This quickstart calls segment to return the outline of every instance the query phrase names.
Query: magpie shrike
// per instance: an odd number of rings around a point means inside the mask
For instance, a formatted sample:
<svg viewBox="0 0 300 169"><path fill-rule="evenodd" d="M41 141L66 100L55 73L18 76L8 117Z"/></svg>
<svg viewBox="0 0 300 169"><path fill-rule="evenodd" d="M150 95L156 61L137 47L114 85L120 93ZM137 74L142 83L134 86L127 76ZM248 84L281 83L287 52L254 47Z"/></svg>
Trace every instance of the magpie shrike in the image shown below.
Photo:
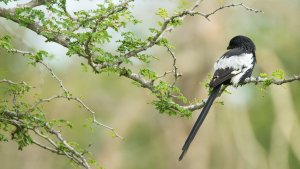
<svg viewBox="0 0 300 169"><path fill-rule="evenodd" d="M218 95L222 85L232 85L236 87L240 84L242 84L246 78L251 76L254 66L256 62L255 50L255 46L252 40L248 37L239 35L239 36L234 37L230 40L228 48L227 46L228 51L223 54L214 64L214 74L211 80L209 85L212 90L210 95L206 102L204 107L201 112L190 133L182 148L182 152L179 158L179 162L183 158L204 120L209 110L215 99Z"/></svg>

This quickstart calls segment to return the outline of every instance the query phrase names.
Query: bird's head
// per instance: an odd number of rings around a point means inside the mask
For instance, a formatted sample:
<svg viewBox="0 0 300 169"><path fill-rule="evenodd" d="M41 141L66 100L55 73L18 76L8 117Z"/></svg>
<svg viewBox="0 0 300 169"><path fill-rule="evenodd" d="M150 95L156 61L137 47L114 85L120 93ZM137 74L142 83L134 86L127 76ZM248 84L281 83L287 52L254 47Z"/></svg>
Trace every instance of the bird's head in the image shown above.
<svg viewBox="0 0 300 169"><path fill-rule="evenodd" d="M251 52L255 52L255 45L251 39L245 36L239 35L234 37L230 40L229 45L227 48L228 49L241 48L247 51Z"/></svg>

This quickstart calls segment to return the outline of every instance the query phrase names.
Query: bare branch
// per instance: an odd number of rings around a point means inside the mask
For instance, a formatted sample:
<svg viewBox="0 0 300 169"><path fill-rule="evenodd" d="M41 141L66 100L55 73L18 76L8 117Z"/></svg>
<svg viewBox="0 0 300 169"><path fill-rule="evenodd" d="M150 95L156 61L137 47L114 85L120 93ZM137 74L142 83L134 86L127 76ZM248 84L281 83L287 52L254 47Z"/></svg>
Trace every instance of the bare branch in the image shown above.
<svg viewBox="0 0 300 169"><path fill-rule="evenodd" d="M203 16L208 19L209 19L210 16L213 15L219 11L225 8L235 7L237 6L241 6L245 8L247 10L252 12L259 13L263 12L262 10L258 10L251 8L247 6L242 3L236 3L238 4L233 4L222 6L213 11L213 12L206 14L203 15L202 13L197 13Z"/></svg>
<svg viewBox="0 0 300 169"><path fill-rule="evenodd" d="M59 83L60 87L68 97L69 93L70 95L70 93L65 87L63 84L62 80L59 78L58 77L56 74L54 74L53 70L45 63L41 61L38 62L45 67L49 72L54 79Z"/></svg>
<svg viewBox="0 0 300 169"><path fill-rule="evenodd" d="M39 141L33 140L32 139L33 144L34 144L42 148L50 151L51 152L55 153L56 154L63 155L63 153L61 153L57 150L42 144L42 143L37 142Z"/></svg>
<svg viewBox="0 0 300 169"><path fill-rule="evenodd" d="M239 3L235 4L231 4L222 6L209 13L206 14L206 13L190 10L183 11L183 14L186 15L192 15L190 16L199 15L204 17L208 20L210 20L209 17L215 14L219 11L225 8L235 7L240 6L249 11L256 13L263 13L263 11L261 10L254 9L247 6L242 3Z"/></svg>
<svg viewBox="0 0 300 169"><path fill-rule="evenodd" d="M174 81L172 85L173 86L174 86L178 79L178 78L182 75L178 73L178 66L177 68L176 63L177 59L173 51L167 46L166 47L168 51L172 57L173 61L173 65L172 63L174 70L173 68L174 76Z"/></svg>
<svg viewBox="0 0 300 169"><path fill-rule="evenodd" d="M33 86L28 85L25 81L24 83L24 81L19 83L11 81L12 80L3 79L1 81L0 79L0 83L6 83L12 85L24 85L30 88L36 88Z"/></svg>
<svg viewBox="0 0 300 169"><path fill-rule="evenodd" d="M113 132L115 136L121 139L124 139L124 137L123 137L119 134L116 132L115 128L113 128L100 122L97 120L95 115L96 113L85 104L82 100L78 98L70 97L69 99L77 101L77 102L83 106L86 110L92 114L93 119L93 123L94 123L107 129L108 129Z"/></svg>
<svg viewBox="0 0 300 169"><path fill-rule="evenodd" d="M9 49L8 52L21 54L21 55L25 56L26 55L33 55L33 53L28 51L26 51L15 49Z"/></svg>
<svg viewBox="0 0 300 169"><path fill-rule="evenodd" d="M2 79L1 81L0 79L0 83L5 83L14 85L18 85L19 84L10 80L4 79Z"/></svg>
<svg viewBox="0 0 300 169"><path fill-rule="evenodd" d="M152 81L148 81L141 76L137 74L133 73L125 72L126 73L121 73L120 75L128 78L131 79L136 82L140 84L141 86L141 87L149 89L150 91L154 91L153 86L154 88L153 83Z"/></svg>

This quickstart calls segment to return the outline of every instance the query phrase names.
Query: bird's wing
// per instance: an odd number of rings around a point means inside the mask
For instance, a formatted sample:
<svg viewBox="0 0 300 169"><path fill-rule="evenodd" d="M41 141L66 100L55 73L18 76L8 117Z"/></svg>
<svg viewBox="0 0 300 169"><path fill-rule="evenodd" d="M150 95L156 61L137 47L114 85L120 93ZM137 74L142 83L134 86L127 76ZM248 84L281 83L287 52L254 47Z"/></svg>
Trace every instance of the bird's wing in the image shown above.
<svg viewBox="0 0 300 169"><path fill-rule="evenodd" d="M210 82L210 87L214 88L215 87L221 84L226 84L227 82L228 81L237 74L240 73L239 71L232 68L227 68L223 69L217 69L214 74L212 80Z"/></svg>
<svg viewBox="0 0 300 169"><path fill-rule="evenodd" d="M212 79L209 86L213 88L221 84L228 84L230 83L230 79L238 74L242 73L243 69L249 66L248 65L248 64L252 64L253 60L250 56L252 54L245 54L243 50L238 48L234 49L232 49L223 54L223 56L215 63L214 67L215 71Z"/></svg>

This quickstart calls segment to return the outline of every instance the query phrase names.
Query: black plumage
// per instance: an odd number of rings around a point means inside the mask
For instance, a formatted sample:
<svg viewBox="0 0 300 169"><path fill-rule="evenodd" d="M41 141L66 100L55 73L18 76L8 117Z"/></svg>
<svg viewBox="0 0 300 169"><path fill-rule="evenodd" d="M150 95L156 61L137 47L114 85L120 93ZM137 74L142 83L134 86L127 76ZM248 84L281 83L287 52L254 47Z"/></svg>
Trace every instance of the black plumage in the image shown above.
<svg viewBox="0 0 300 169"><path fill-rule="evenodd" d="M216 62L214 66L214 74L211 80L209 85L211 89L211 93L204 106L188 137L185 142L182 148L182 152L178 160L182 160L190 145L198 131L204 120L209 110L215 99L218 95L222 85L232 85L236 87L240 84L242 84L246 78L251 76L256 60L255 50L256 50L255 46L252 40L248 37L239 35L231 39L227 48L229 50L223 54Z"/></svg>

